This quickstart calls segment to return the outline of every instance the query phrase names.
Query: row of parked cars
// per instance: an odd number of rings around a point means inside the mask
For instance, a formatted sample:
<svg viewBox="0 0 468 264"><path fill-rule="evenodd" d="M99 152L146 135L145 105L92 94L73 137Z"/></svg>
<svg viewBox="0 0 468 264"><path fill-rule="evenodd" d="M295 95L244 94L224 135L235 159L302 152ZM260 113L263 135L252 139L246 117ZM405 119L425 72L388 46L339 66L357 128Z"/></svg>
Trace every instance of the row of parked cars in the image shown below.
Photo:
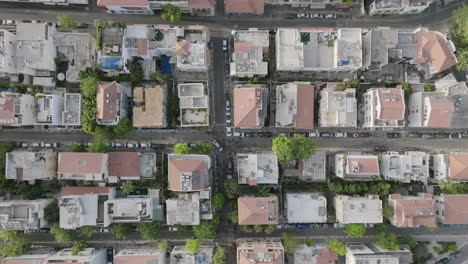
<svg viewBox="0 0 468 264"><path fill-rule="evenodd" d="M336 19L337 17L337 15L335 14L316 14L302 13L298 13L297 16L299 18L313 18L324 19L322 18L331 19Z"/></svg>
<svg viewBox="0 0 468 264"><path fill-rule="evenodd" d="M18 142L17 145L18 147L27 148L55 148L59 147L60 143L52 142L22 142L24 143Z"/></svg>

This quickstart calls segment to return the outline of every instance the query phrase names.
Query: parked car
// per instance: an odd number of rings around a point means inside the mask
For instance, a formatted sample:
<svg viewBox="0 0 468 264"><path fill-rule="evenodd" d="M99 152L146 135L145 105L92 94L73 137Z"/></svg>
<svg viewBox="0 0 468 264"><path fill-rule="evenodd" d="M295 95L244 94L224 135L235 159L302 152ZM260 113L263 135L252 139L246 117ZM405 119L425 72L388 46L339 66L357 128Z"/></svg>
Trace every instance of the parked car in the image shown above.
<svg viewBox="0 0 468 264"><path fill-rule="evenodd" d="M402 135L400 133L396 132L390 132L386 134L387 136L387 138L398 138Z"/></svg>
<svg viewBox="0 0 468 264"><path fill-rule="evenodd" d="M223 147L215 140L213 140L212 144L213 142L213 144L217 150L217 151L221 152L223 151Z"/></svg>
<svg viewBox="0 0 468 264"><path fill-rule="evenodd" d="M117 148L124 148L128 145L126 143L122 142L116 142L115 145Z"/></svg>
<svg viewBox="0 0 468 264"><path fill-rule="evenodd" d="M233 160L230 156L230 158L228 158L227 169L230 173L231 172L233 171L233 165L234 167Z"/></svg>
<svg viewBox="0 0 468 264"><path fill-rule="evenodd" d="M21 143L21 145L19 145L23 148L27 148L31 146L30 145L29 143Z"/></svg>
<svg viewBox="0 0 468 264"><path fill-rule="evenodd" d="M232 174L228 173L227 176L228 179L232 179Z"/></svg>
<svg viewBox="0 0 468 264"><path fill-rule="evenodd" d="M128 143L127 146L129 148L138 148L139 147L139 143Z"/></svg>
<svg viewBox="0 0 468 264"><path fill-rule="evenodd" d="M226 124L231 124L232 120L231 117L231 113L230 112L226 112Z"/></svg>
<svg viewBox="0 0 468 264"><path fill-rule="evenodd" d="M388 148L386 146L380 145L379 146L375 146L374 149L376 152L384 152L388 150Z"/></svg>
<svg viewBox="0 0 468 264"><path fill-rule="evenodd" d="M178 228L177 227L173 227L171 226L167 229L171 232L177 232L178 230Z"/></svg>
<svg viewBox="0 0 468 264"><path fill-rule="evenodd" d="M152 147L152 143L142 143L139 145L143 148L151 148Z"/></svg>
<svg viewBox="0 0 468 264"><path fill-rule="evenodd" d="M41 147L41 143L34 142L30 144L30 147L37 148Z"/></svg>
<svg viewBox="0 0 468 264"><path fill-rule="evenodd" d="M320 15L318 14L313 14L312 13L311 18L320 18Z"/></svg>
<svg viewBox="0 0 468 264"><path fill-rule="evenodd" d="M231 107L230 106L230 101L228 98L226 101L226 111L230 112Z"/></svg>
<svg viewBox="0 0 468 264"><path fill-rule="evenodd" d="M316 138L320 136L320 135L318 131L313 131L315 132L311 132L307 135L310 137Z"/></svg>
<svg viewBox="0 0 468 264"><path fill-rule="evenodd" d="M233 134L233 136L238 137L242 137L243 136L241 132L234 131Z"/></svg>
<svg viewBox="0 0 468 264"><path fill-rule="evenodd" d="M12 25L16 24L16 21L14 20L6 20L6 24L8 25Z"/></svg>
<svg viewBox="0 0 468 264"><path fill-rule="evenodd" d="M224 39L223 42L223 51L227 51L228 50L228 46L227 42L228 44L227 40Z"/></svg>
<svg viewBox="0 0 468 264"><path fill-rule="evenodd" d="M450 263L450 260L446 257L444 258L443 258L439 260L436 262L434 263L439 264L446 264Z"/></svg>
<svg viewBox="0 0 468 264"><path fill-rule="evenodd" d="M449 138L449 133L436 133L434 134L435 138Z"/></svg>
<svg viewBox="0 0 468 264"><path fill-rule="evenodd" d="M108 228L102 227L98 227L98 232L103 233L107 233L111 232L110 228L106 227Z"/></svg>
<svg viewBox="0 0 468 264"><path fill-rule="evenodd" d="M272 133L270 132L263 132L264 137L272 137Z"/></svg>
<svg viewBox="0 0 468 264"><path fill-rule="evenodd" d="M0 20L0 25L6 24L5 23L5 21L4 20Z"/></svg>
<svg viewBox="0 0 468 264"><path fill-rule="evenodd" d="M336 134L335 132L335 137L347 137L347 134L342 132L337 132Z"/></svg>
<svg viewBox="0 0 468 264"><path fill-rule="evenodd" d="M459 251L455 251L457 252L454 252L449 255L450 259L455 259L460 256L461 256L461 252Z"/></svg>
<svg viewBox="0 0 468 264"><path fill-rule="evenodd" d="M303 224L297 224L296 227L298 229L308 229L309 227L309 225Z"/></svg>
<svg viewBox="0 0 468 264"><path fill-rule="evenodd" d="M414 138L420 138L421 136L421 134L417 133L412 132L414 133L407 133L407 137Z"/></svg>
<svg viewBox="0 0 468 264"><path fill-rule="evenodd" d="M423 133L422 138L426 139L430 139L435 138L434 134L424 134Z"/></svg>
<svg viewBox="0 0 468 264"><path fill-rule="evenodd" d="M456 132L454 133L450 133L449 136L450 139L458 139L462 138L462 137L461 133Z"/></svg>
<svg viewBox="0 0 468 264"><path fill-rule="evenodd" d="M226 127L226 136L231 137L232 135L232 128L230 127Z"/></svg>
<svg viewBox="0 0 468 264"><path fill-rule="evenodd" d="M243 135L245 137L255 137L255 135L256 137L255 132L244 132Z"/></svg>
<svg viewBox="0 0 468 264"><path fill-rule="evenodd" d="M304 13L298 13L297 16L297 18L305 18L306 16L306 14Z"/></svg>
<svg viewBox="0 0 468 264"><path fill-rule="evenodd" d="M333 133L329 132L321 132L320 135L320 137L333 137L334 136Z"/></svg>

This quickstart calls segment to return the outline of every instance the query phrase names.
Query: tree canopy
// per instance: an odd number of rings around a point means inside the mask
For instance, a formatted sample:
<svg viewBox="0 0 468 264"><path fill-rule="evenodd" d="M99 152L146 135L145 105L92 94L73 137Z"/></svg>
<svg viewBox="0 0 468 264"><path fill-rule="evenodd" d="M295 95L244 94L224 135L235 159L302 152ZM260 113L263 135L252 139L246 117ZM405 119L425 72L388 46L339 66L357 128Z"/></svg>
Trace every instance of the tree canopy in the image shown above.
<svg viewBox="0 0 468 264"><path fill-rule="evenodd" d="M1 239L6 243L0 247L0 254L5 257L14 257L18 256L22 254L31 248L31 244L29 240L27 238L23 237L19 231L7 231L1 230L0 233L0 239Z"/></svg>
<svg viewBox="0 0 468 264"><path fill-rule="evenodd" d="M211 143L207 142L203 142L199 141L201 142L196 142L196 144L191 148L191 152L195 153L196 154L207 155L212 153L213 149L213 147Z"/></svg>
<svg viewBox="0 0 468 264"><path fill-rule="evenodd" d="M72 235L71 231L60 228L58 224L51 225L50 232L54 235L56 242L63 243L67 243L71 241L72 239Z"/></svg>
<svg viewBox="0 0 468 264"><path fill-rule="evenodd" d="M155 240L158 236L161 229L161 223L156 221L154 222L147 222L139 223L137 227L137 230L140 234L143 239L148 240Z"/></svg>
<svg viewBox="0 0 468 264"><path fill-rule="evenodd" d="M153 81L155 81L160 84L167 84L170 80L170 75L168 74L164 74L161 72L155 72L150 75L150 79ZM161 35L162 36L164 35L159 31L158 31Z"/></svg>
<svg viewBox="0 0 468 264"><path fill-rule="evenodd" d="M76 27L77 25L77 24L70 16L63 14L57 16L57 25L62 29L71 29Z"/></svg>
<svg viewBox="0 0 468 264"><path fill-rule="evenodd" d="M361 237L365 234L366 230L366 228L365 224L349 224L345 225L344 231L348 236L355 237Z"/></svg>
<svg viewBox="0 0 468 264"><path fill-rule="evenodd" d="M340 241L336 239L333 239L328 242L329 247L333 250L339 255L342 256L346 255L346 251L347 247L346 244L345 244Z"/></svg>
<svg viewBox="0 0 468 264"><path fill-rule="evenodd" d="M214 195L212 199L212 206L216 209L221 209L223 207L224 203L224 195L220 193L218 193Z"/></svg>
<svg viewBox="0 0 468 264"><path fill-rule="evenodd" d="M217 229L217 225L214 221L204 220L205 221L201 221L200 225L196 225L192 227L192 230L196 238L205 240L215 238Z"/></svg>
<svg viewBox="0 0 468 264"><path fill-rule="evenodd" d="M239 185L237 181L238 180L231 178L233 179L227 179L224 183L224 190L226 194L229 199L234 199L238 197L239 195Z"/></svg>
<svg viewBox="0 0 468 264"><path fill-rule="evenodd" d="M300 245L300 239L294 235L292 234L286 233L282 233L284 251L289 254L294 254L299 247Z"/></svg>
<svg viewBox="0 0 468 264"><path fill-rule="evenodd" d="M385 204L382 209L383 218L384 217L388 219L391 219L394 215L394 209L392 207L387 204Z"/></svg>
<svg viewBox="0 0 468 264"><path fill-rule="evenodd" d="M227 260L226 255L226 249L222 247L217 247L213 256L213 264L226 264Z"/></svg>
<svg viewBox="0 0 468 264"><path fill-rule="evenodd" d="M162 241L158 244L158 248L162 250L167 250L169 248L170 244L170 242L168 241Z"/></svg>
<svg viewBox="0 0 468 264"><path fill-rule="evenodd" d="M60 215L59 210L58 203L55 199L54 201L45 207L44 212L44 218L49 225L51 225L59 222L59 217Z"/></svg>
<svg viewBox="0 0 468 264"><path fill-rule="evenodd" d="M127 195L135 191L136 187L134 182L132 181L124 181L126 182L122 183L121 188L123 193Z"/></svg>
<svg viewBox="0 0 468 264"><path fill-rule="evenodd" d="M105 143L101 142L94 142L87 148L88 152L101 153L107 153L108 151L108 149Z"/></svg>
<svg viewBox="0 0 468 264"><path fill-rule="evenodd" d="M174 153L179 154L181 155L186 154L188 153L190 149L188 145L183 143L179 143L174 145Z"/></svg>
<svg viewBox="0 0 468 264"><path fill-rule="evenodd" d="M116 124L116 125L112 127L112 134L117 137L126 137L133 129L133 125L131 120L127 117L126 117L122 119Z"/></svg>
<svg viewBox="0 0 468 264"><path fill-rule="evenodd" d="M90 238L95 232L96 234L96 228L92 226L84 226L80 228L80 236L81 236L85 238Z"/></svg>
<svg viewBox="0 0 468 264"><path fill-rule="evenodd" d="M344 82L344 86L346 89L349 88L354 88L358 89L360 86L360 80L357 78L351 78Z"/></svg>
<svg viewBox="0 0 468 264"><path fill-rule="evenodd" d="M85 241L75 241L71 249L72 253L73 257L74 256L78 255L78 253L84 250L88 245L89 244Z"/></svg>
<svg viewBox="0 0 468 264"><path fill-rule="evenodd" d="M186 250L190 253L194 254L198 252L199 250L200 244L199 246L199 241L194 239L187 239L186 242Z"/></svg>
<svg viewBox="0 0 468 264"><path fill-rule="evenodd" d="M302 136L296 136L292 138L284 137L277 137L273 139L272 146L272 150L277 154L279 163L286 162L292 159L297 159L303 161L307 159L315 153L316 146L315 141L311 138L306 137Z"/></svg>
<svg viewBox="0 0 468 264"><path fill-rule="evenodd" d="M164 5L161 13L161 17L162 19L171 23L174 23L180 21L182 16L181 12L179 8L170 4L165 4L167 5Z"/></svg>
<svg viewBox="0 0 468 264"><path fill-rule="evenodd" d="M378 234L376 243L383 248L389 250L397 250L401 247L400 246L397 239L395 234L394 233L384 232L379 232Z"/></svg>
<svg viewBox="0 0 468 264"><path fill-rule="evenodd" d="M127 238L133 230L133 225L124 223L118 223L116 224L112 224L111 227L111 231L114 236L118 239L120 240L124 240L127 239Z"/></svg>
<svg viewBox="0 0 468 264"><path fill-rule="evenodd" d="M97 88L99 81L99 80L97 77L93 76L87 76L87 77L80 79L80 88L82 93L85 98L95 98L97 93Z"/></svg>
<svg viewBox="0 0 468 264"><path fill-rule="evenodd" d="M68 150L71 152L86 152L86 148L82 145L77 143L72 143L72 144L68 146Z"/></svg>
<svg viewBox="0 0 468 264"><path fill-rule="evenodd" d="M287 137L277 137L273 139L272 144L272 149L277 155L278 161L281 162L285 162L291 160L293 156L291 139Z"/></svg>

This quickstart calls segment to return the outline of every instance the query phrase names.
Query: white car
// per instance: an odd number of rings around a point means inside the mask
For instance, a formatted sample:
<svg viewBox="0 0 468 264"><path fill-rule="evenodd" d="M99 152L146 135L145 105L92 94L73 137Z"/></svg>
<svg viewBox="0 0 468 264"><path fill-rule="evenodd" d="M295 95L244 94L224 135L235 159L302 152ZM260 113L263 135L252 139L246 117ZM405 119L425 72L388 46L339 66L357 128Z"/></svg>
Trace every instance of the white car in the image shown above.
<svg viewBox="0 0 468 264"><path fill-rule="evenodd" d="M216 147L217 151L221 152L223 151L223 147L215 140L212 141L214 142L212 142L215 147Z"/></svg>
<svg viewBox="0 0 468 264"><path fill-rule="evenodd" d="M341 138L347 137L347 134L346 133L338 132L336 134L335 132L335 137L343 137Z"/></svg>
<svg viewBox="0 0 468 264"><path fill-rule="evenodd" d="M138 148L139 147L139 143L128 143L127 146L129 148Z"/></svg>
<svg viewBox="0 0 468 264"><path fill-rule="evenodd" d="M139 145L143 148L151 148L152 144L150 143L142 143Z"/></svg>
<svg viewBox="0 0 468 264"><path fill-rule="evenodd" d="M315 132L310 132L308 135L309 137L316 138L320 136L319 132L317 131L313 131Z"/></svg>
<svg viewBox="0 0 468 264"><path fill-rule="evenodd" d="M228 49L228 47L227 40L223 40L223 51L227 51Z"/></svg>
<svg viewBox="0 0 468 264"><path fill-rule="evenodd" d="M230 112L227 112L226 115L226 124L231 124L232 120L231 121L231 116Z"/></svg>
<svg viewBox="0 0 468 264"><path fill-rule="evenodd" d="M177 232L178 230L178 228L176 227L169 227L168 231L169 230L171 232Z"/></svg>
<svg viewBox="0 0 468 264"><path fill-rule="evenodd" d="M226 136L231 137L233 135L232 130L232 128L231 127L227 127L226 130Z"/></svg>

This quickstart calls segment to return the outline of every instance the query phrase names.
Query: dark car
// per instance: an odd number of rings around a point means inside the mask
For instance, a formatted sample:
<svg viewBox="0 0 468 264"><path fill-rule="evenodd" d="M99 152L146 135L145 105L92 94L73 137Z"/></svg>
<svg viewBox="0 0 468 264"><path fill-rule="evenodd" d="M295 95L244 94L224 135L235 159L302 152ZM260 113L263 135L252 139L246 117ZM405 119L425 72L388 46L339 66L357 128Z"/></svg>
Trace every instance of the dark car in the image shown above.
<svg viewBox="0 0 468 264"><path fill-rule="evenodd" d="M270 132L263 132L264 137L272 137L272 133Z"/></svg>
<svg viewBox="0 0 468 264"><path fill-rule="evenodd" d="M297 224L296 227L298 229L308 229L309 227L309 225L301 224Z"/></svg>
<svg viewBox="0 0 468 264"><path fill-rule="evenodd" d="M380 145L379 146L375 146L374 149L376 152L382 152L387 151L388 148L386 146Z"/></svg>
<svg viewBox="0 0 468 264"><path fill-rule="evenodd" d="M333 133L329 132L321 132L320 135L320 137L333 137L334 136Z"/></svg>
<svg viewBox="0 0 468 264"><path fill-rule="evenodd" d="M370 135L370 133L366 132L362 133L360 133L360 136L363 137L369 137Z"/></svg>
<svg viewBox="0 0 468 264"><path fill-rule="evenodd" d="M245 132L244 135L246 137L255 137L255 132Z"/></svg>
<svg viewBox="0 0 468 264"><path fill-rule="evenodd" d="M449 138L449 133L436 133L434 134L435 138Z"/></svg>
<svg viewBox="0 0 468 264"><path fill-rule="evenodd" d="M228 159L227 168L229 172L232 172L233 168L233 162L232 158L230 158Z"/></svg>
<svg viewBox="0 0 468 264"><path fill-rule="evenodd" d="M398 138L402 135L400 133L394 132L390 132L392 133L387 133L387 138Z"/></svg>
<svg viewBox="0 0 468 264"><path fill-rule="evenodd" d="M438 264L446 264L450 263L450 260L449 259L445 257L445 258L440 259L440 260L434 263Z"/></svg>

